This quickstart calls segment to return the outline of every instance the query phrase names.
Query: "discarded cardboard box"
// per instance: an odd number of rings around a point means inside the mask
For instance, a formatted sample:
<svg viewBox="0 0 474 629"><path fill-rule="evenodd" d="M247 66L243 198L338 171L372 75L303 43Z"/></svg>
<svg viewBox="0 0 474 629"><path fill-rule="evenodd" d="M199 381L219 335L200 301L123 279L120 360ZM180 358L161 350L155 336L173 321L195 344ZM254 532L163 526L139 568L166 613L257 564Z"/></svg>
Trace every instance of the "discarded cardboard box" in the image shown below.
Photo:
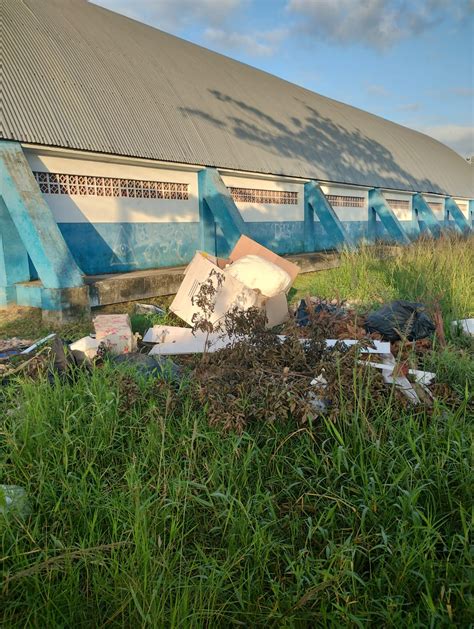
<svg viewBox="0 0 474 629"><path fill-rule="evenodd" d="M126 314L114 314L112 315L97 315L93 321L96 334L96 339L98 343L102 342L110 349L111 353L116 354L128 353L134 350L135 346L135 338L132 333L129 316Z"/></svg>
<svg viewBox="0 0 474 629"><path fill-rule="evenodd" d="M185 271L185 277L169 309L188 324L193 325L193 316L202 314L201 309L192 302L203 283L210 279L216 289L216 293L213 312L209 317L210 322L214 324L223 319L226 313L235 306L243 310L253 307L263 308L267 318L267 328L271 328L285 321L289 315L286 294L282 292L273 297L266 298L258 291L247 287L241 282L226 272L226 265L231 264L242 257L251 254L256 255L275 264L287 272L293 283L300 270L297 265L285 259L245 236L241 236L230 255L228 260L214 257L202 252L197 252L194 258ZM218 279L216 273L222 278L222 286L218 288Z"/></svg>

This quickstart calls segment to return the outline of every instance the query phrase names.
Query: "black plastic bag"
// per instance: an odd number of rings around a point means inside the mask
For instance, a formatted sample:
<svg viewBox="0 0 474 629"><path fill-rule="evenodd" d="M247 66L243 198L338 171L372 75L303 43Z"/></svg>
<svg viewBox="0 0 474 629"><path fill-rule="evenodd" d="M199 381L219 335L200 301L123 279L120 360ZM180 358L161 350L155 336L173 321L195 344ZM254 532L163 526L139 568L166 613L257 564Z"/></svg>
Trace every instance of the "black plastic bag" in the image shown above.
<svg viewBox="0 0 474 629"><path fill-rule="evenodd" d="M366 331L370 333L375 332L380 333L384 341L395 341L400 340L401 336L405 337L410 341L421 339L432 335L436 327L426 312L425 306L420 303L410 302L402 300L398 300L382 306L380 309L369 314L366 319L365 326Z"/></svg>
<svg viewBox="0 0 474 629"><path fill-rule="evenodd" d="M347 313L344 309L328 303L321 301L320 302L312 305L314 313L319 313L324 312L331 315L341 317ZM295 314L297 325L301 327L305 327L309 325L310 321L310 315L306 301L301 299Z"/></svg>

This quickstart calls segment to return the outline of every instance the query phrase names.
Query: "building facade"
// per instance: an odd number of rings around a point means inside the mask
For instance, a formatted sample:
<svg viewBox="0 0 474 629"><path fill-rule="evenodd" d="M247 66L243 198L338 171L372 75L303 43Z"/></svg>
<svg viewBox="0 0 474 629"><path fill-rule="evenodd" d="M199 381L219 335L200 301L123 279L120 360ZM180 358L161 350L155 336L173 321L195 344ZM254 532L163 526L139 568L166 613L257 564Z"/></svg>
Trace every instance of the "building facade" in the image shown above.
<svg viewBox="0 0 474 629"><path fill-rule="evenodd" d="M225 256L241 232L281 254L329 250L380 239L407 243L425 231L437 236L443 228L466 232L473 229L473 168L451 149L422 134L312 92L82 0L8 0L4 25L5 107L0 144L2 170L0 206L0 306L15 303L60 310L76 299L88 301L84 277L185 265L199 248Z"/></svg>

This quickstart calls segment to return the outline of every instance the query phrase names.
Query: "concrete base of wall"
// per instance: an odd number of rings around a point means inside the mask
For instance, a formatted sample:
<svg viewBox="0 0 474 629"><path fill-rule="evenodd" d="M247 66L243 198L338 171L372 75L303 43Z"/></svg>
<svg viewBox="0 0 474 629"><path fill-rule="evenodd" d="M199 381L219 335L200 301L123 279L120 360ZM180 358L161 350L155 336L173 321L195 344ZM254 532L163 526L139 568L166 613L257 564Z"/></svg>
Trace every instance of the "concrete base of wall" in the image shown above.
<svg viewBox="0 0 474 629"><path fill-rule="evenodd" d="M338 267L340 263L339 253L335 252L329 252L325 253L307 253L298 255L286 256L290 260L298 265L300 269L300 273L305 273L325 270Z"/></svg>
<svg viewBox="0 0 474 629"><path fill-rule="evenodd" d="M11 286L0 286L0 308L5 308L11 305L16 305L17 295L16 286L15 285Z"/></svg>
<svg viewBox="0 0 474 629"><path fill-rule="evenodd" d="M119 303L175 294L179 287L184 276L185 266L161 269L157 269L124 273L93 276L87 276L85 280L88 287L91 307L96 307Z"/></svg>
<svg viewBox="0 0 474 629"><path fill-rule="evenodd" d="M61 289L45 289L38 280L16 285L16 296L18 306L42 307L44 321L55 323L64 323L89 317L91 308L125 302L142 300L175 294L183 279L186 266L123 273L89 276L84 277L86 285L79 288ZM339 263L339 255L333 251L328 253L314 253L286 256L300 267L300 273L324 270L337 267Z"/></svg>

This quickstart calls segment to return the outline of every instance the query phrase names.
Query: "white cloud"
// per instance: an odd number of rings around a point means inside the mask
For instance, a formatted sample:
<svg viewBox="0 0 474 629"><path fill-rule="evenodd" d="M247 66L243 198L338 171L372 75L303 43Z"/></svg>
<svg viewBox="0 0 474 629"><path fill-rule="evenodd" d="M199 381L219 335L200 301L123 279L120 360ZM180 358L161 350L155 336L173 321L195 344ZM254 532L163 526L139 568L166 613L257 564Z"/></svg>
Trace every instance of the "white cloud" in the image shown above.
<svg viewBox="0 0 474 629"><path fill-rule="evenodd" d="M413 102L415 103L412 103L400 104L397 108L398 110L403 111L408 111L412 112L414 111L418 111L422 108L421 107L420 103Z"/></svg>
<svg viewBox="0 0 474 629"><path fill-rule="evenodd" d="M464 157L474 155L474 127L470 126L456 125L449 124L445 125L423 126L418 126L417 130L431 136L449 146L459 153Z"/></svg>
<svg viewBox="0 0 474 629"><path fill-rule="evenodd" d="M279 44L286 34L286 31L282 29L271 31L246 34L244 33L232 32L224 29L208 28L204 34L205 38L214 46L221 50L245 52L253 56L270 56L274 54Z"/></svg>
<svg viewBox="0 0 474 629"><path fill-rule="evenodd" d="M473 0L457 0L454 11L451 0L288 0L287 10L297 18L299 28L311 37L318 37L337 44L364 44L380 50L387 49L399 41L421 33L442 22L461 19L473 10L474 5Z"/></svg>
<svg viewBox="0 0 474 629"><path fill-rule="evenodd" d="M237 9L241 9L248 0L109 0L94 0L94 3L114 11L141 21L165 31L178 32L187 27L196 25L196 23L207 26L219 26L227 22L234 14Z"/></svg>
<svg viewBox="0 0 474 629"><path fill-rule="evenodd" d="M448 90L451 93L457 96L465 97L469 97L469 98L474 96L474 88L472 87L455 87Z"/></svg>
<svg viewBox="0 0 474 629"><path fill-rule="evenodd" d="M382 85L378 84L369 84L366 86L366 90L370 95L379 97L383 97L385 98L390 96L390 92Z"/></svg>

